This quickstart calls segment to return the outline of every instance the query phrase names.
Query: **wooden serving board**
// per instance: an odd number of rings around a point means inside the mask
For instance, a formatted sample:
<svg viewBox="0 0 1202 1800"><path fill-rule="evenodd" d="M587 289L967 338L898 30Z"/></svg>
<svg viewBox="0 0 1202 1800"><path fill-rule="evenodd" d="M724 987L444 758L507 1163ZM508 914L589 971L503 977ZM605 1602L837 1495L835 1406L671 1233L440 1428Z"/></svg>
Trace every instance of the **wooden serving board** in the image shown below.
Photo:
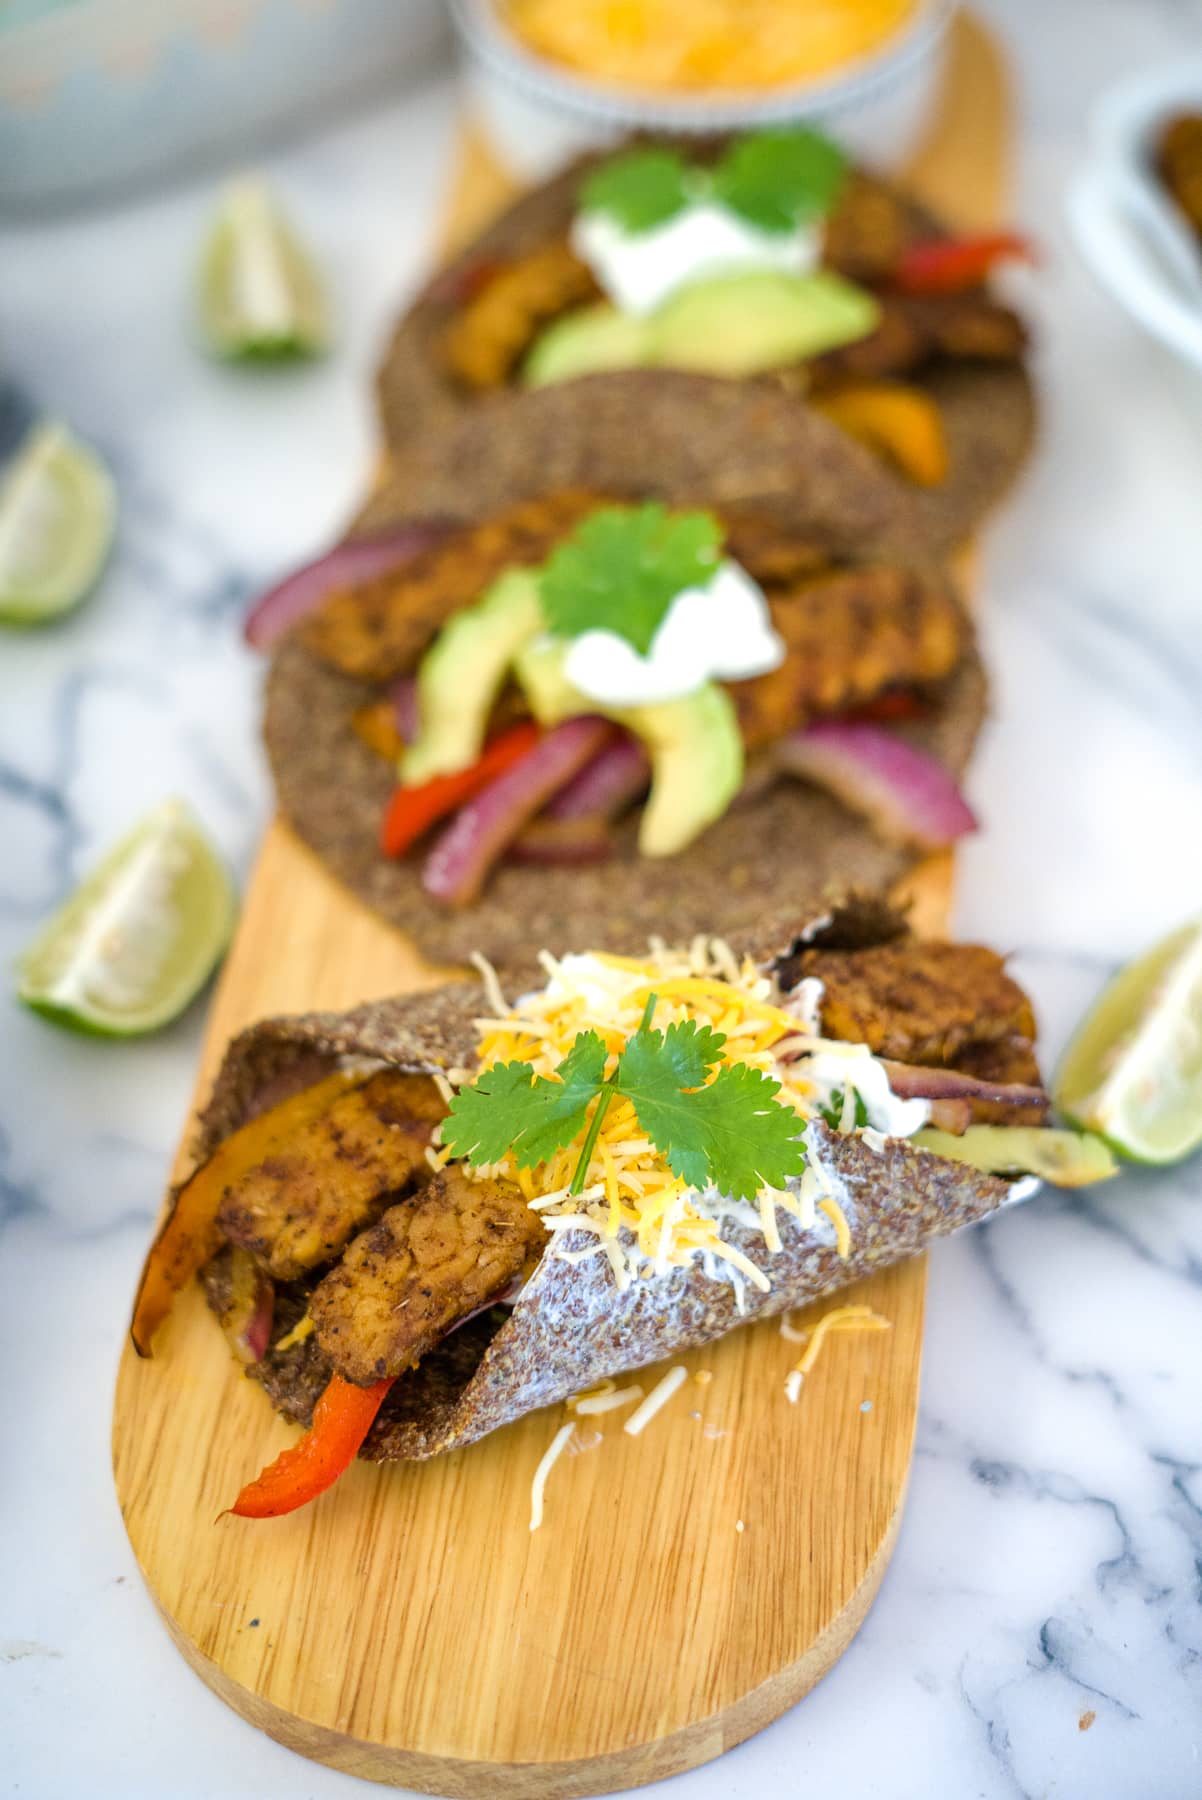
<svg viewBox="0 0 1202 1800"><path fill-rule="evenodd" d="M641 1438L627 1437L620 1414L582 1421L549 1480L543 1529L529 1531L531 1477L566 1412L550 1409L429 1465L352 1469L334 1492L299 1515L268 1523L216 1518L248 1477L296 1436L237 1371L195 1285L182 1299L152 1363L124 1352L116 1392L112 1449L119 1500L142 1572L176 1644L205 1681L248 1720L305 1756L378 1781L444 1795L565 1799L643 1784L715 1757L795 1704L836 1660L862 1621L886 1567L900 1521L916 1416L925 1279L922 1261L882 1274L851 1292L893 1321L887 1334L832 1338L795 1408L784 1399L783 1379L798 1352L768 1320L680 1360L713 1379L684 1386ZM342 1006L437 980L411 947L346 894L279 822L268 832L213 1007L197 1087L202 1100L229 1037L248 1022L279 1011ZM927 194L964 225L992 220L1001 208L1006 136L1002 72L993 45L966 19L954 35L947 95L915 172ZM509 190L474 134L466 133L454 196L451 231L469 231ZM928 863L911 884L925 926L942 927L950 898L950 861Z"/></svg>

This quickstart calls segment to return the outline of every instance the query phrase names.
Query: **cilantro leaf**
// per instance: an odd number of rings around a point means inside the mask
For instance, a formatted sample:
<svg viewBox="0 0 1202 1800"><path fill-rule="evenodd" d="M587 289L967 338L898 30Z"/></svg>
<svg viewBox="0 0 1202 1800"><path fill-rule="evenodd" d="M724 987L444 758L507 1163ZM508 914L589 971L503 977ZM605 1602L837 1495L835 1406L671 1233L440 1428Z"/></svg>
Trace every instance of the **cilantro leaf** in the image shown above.
<svg viewBox="0 0 1202 1800"><path fill-rule="evenodd" d="M714 171L712 180L714 199L767 232L791 231L799 222L817 219L829 211L837 196L846 171L846 159L837 145L818 133L801 127L765 131L738 139L728 149Z"/></svg>
<svg viewBox="0 0 1202 1800"><path fill-rule="evenodd" d="M607 161L588 176L581 186L580 197L584 211L606 213L629 233L641 233L665 222L689 204L688 169L680 152L662 149L634 150Z"/></svg>
<svg viewBox="0 0 1202 1800"><path fill-rule="evenodd" d="M744 1064L723 1069L708 1087L699 1086L726 1041L709 1027L687 1021L671 1026L666 1033L642 1031L629 1040L619 1060L616 1083L619 1092L633 1103L642 1129L665 1156L676 1175L696 1188L713 1185L724 1195L751 1200L762 1186L781 1187L804 1168L805 1156L795 1113L775 1100L781 1084Z"/></svg>
<svg viewBox="0 0 1202 1800"><path fill-rule="evenodd" d="M478 1165L499 1162L511 1149L519 1166L532 1168L572 1142L585 1128L588 1105L603 1085L607 1051L596 1032L579 1033L558 1070L559 1080L536 1076L530 1063L495 1064L453 1097L441 1136L453 1153Z"/></svg>
<svg viewBox="0 0 1202 1800"><path fill-rule="evenodd" d="M625 638L642 656L648 653L657 630L678 592L711 580L719 561L723 532L715 519L705 512L669 513L662 504L651 502L638 507L607 507L598 509L550 556L541 573L540 594L544 616L551 633L571 638L591 629L607 629Z"/></svg>
<svg viewBox="0 0 1202 1800"><path fill-rule="evenodd" d="M842 1117L847 1091L846 1086L838 1099L833 1096L829 1102L819 1108L820 1116L832 1131L840 1131L842 1127ZM861 1093L855 1089L854 1120L853 1129L862 1130L868 1123L868 1113L866 1104Z"/></svg>

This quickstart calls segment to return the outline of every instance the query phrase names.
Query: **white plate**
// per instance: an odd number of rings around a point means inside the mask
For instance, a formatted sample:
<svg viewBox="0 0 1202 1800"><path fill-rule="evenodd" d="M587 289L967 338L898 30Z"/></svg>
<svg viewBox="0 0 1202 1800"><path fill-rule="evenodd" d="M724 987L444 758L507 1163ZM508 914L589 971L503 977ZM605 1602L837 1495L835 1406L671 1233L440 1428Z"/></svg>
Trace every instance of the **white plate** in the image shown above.
<svg viewBox="0 0 1202 1800"><path fill-rule="evenodd" d="M1202 110L1202 58L1194 58L1132 77L1110 90L1097 105L1091 123L1093 155L1069 187L1068 216L1079 250L1100 284L1152 335L1194 365L1202 369L1202 248L1155 175L1151 158L1157 132L1176 111Z"/></svg>

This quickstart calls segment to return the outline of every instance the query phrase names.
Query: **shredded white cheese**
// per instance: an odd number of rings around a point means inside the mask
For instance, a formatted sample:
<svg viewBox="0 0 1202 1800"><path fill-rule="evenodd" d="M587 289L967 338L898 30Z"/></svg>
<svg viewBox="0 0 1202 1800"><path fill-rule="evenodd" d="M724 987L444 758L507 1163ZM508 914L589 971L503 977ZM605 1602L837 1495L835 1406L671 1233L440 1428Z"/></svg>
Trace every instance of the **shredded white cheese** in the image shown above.
<svg viewBox="0 0 1202 1800"><path fill-rule="evenodd" d="M616 1410L642 1398L645 1390L637 1383L616 1390L610 1383L610 1390L584 1395L569 1403L578 1415L600 1415Z"/></svg>
<svg viewBox="0 0 1202 1800"><path fill-rule="evenodd" d="M688 1372L684 1364L679 1364L668 1371L646 1397L636 1411L624 1424L623 1430L629 1435L637 1437L668 1402L684 1382Z"/></svg>
<svg viewBox="0 0 1202 1800"><path fill-rule="evenodd" d="M808 1338L808 1345L800 1359L789 1372L784 1383L786 1398L796 1405L804 1379L813 1369L828 1333L875 1331L891 1330L891 1322L865 1305L849 1305L832 1309L823 1315L811 1329L799 1331L791 1326L786 1315L781 1321L781 1335L795 1342L805 1342Z"/></svg>
<svg viewBox="0 0 1202 1800"><path fill-rule="evenodd" d="M531 1484L531 1507L530 1532L540 1529L543 1520L544 1494L547 1480L553 1466L565 1449L575 1429L575 1421L570 1421L559 1429L537 1467Z"/></svg>

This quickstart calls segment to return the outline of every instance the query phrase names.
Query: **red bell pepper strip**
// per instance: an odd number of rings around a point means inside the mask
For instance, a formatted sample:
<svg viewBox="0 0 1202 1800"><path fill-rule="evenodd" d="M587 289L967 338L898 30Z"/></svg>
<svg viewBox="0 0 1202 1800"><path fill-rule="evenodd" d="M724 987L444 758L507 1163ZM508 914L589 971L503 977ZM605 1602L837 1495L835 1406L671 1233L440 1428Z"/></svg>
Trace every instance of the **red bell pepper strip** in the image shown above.
<svg viewBox="0 0 1202 1800"><path fill-rule="evenodd" d="M380 845L383 855L399 859L432 824L457 809L528 753L540 737L539 729L527 721L509 728L491 741L476 762L460 772L435 777L415 787L398 786L387 806L381 828Z"/></svg>
<svg viewBox="0 0 1202 1800"><path fill-rule="evenodd" d="M1001 260L1018 259L1033 263L1036 259L1030 240L1015 233L1005 232L965 238L936 240L914 244L903 253L893 273L893 285L901 292L914 295L944 295L965 292L981 284Z"/></svg>
<svg viewBox="0 0 1202 1800"><path fill-rule="evenodd" d="M349 1466L354 1459L391 1386L391 1377L365 1388L354 1385L335 1373L316 1404L312 1425L295 1445L282 1452L256 1479L245 1486L230 1510L235 1516L260 1519L280 1516L300 1508L329 1488Z"/></svg>

